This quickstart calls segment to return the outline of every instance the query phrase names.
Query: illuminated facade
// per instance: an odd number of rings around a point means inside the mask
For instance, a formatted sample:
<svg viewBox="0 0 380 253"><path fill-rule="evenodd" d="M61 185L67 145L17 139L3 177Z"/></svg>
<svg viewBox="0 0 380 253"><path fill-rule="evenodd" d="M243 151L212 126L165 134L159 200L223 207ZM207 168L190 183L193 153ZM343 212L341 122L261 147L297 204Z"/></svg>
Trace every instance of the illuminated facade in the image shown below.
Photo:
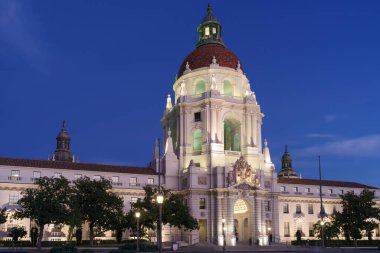
<svg viewBox="0 0 380 253"><path fill-rule="evenodd" d="M224 44L222 37L222 27L209 6L205 17L197 29L199 37L196 47L185 59L181 65L173 86L174 94L174 103L168 95L165 111L161 119L164 133L164 154L160 158L158 142L155 149L155 157L151 168L80 163L75 158L70 149L70 137L64 124L57 138L57 149L48 161L26 159L0 158L0 207L6 207L11 213L16 207L21 191L32 185L36 178L43 176L54 177L63 176L72 181L85 175L95 179L102 177L111 179L115 191L123 198L126 212L130 210L130 204L144 196L143 186L147 185L156 186L159 180L157 172L162 171L161 182L164 187L184 194L193 216L199 221L200 229L195 231L183 231L165 226L163 233L163 241L181 241L185 244L194 244L201 241L222 245L224 234L227 245L252 242L264 245L274 242L294 240L296 230L302 231L304 238L315 239L310 227L319 220L319 180L300 179L292 165L292 159L286 147L278 175L271 160L267 139L263 141L261 133L263 114L240 61ZM352 190L358 193L364 188L371 188L376 191L377 202L380 195L380 191L376 188L355 183L324 180L322 193L325 209L328 214L340 209L339 194ZM44 240L66 240L67 228L59 228L52 226L46 226ZM16 221L10 220L0 228L0 236L6 237L7 230L16 225L22 225L29 229L33 224L28 220ZM114 239L114 234L110 230L96 239ZM84 239L89 238L84 225ZM129 237L129 233L125 232L124 237ZM380 235L376 229L375 237Z"/></svg>

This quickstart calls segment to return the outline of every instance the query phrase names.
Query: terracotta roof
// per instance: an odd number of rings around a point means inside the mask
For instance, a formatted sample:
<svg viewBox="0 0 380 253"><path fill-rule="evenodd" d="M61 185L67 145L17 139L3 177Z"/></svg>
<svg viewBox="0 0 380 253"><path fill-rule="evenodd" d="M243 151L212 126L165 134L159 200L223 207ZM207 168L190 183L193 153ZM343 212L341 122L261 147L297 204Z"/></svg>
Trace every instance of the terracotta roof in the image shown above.
<svg viewBox="0 0 380 253"><path fill-rule="evenodd" d="M187 56L181 65L177 77L181 77L186 69L186 63L188 62L191 70L193 70L204 67L209 67L212 61L214 55L216 59L216 63L223 67L228 67L234 69L238 67L239 60L235 54L228 49L222 45L218 44L206 44L198 47ZM241 68L243 70L242 65Z"/></svg>
<svg viewBox="0 0 380 253"><path fill-rule="evenodd" d="M46 168L58 169L77 170L91 171L108 172L124 173L139 174L143 174L154 175L157 173L153 169L146 167L125 166L111 165L96 164L86 163L77 163L60 161L38 160L29 159L9 158L0 158L0 165L16 166L23 167Z"/></svg>
<svg viewBox="0 0 380 253"><path fill-rule="evenodd" d="M375 189L379 189L376 187L370 186L354 182L336 181L326 180L322 180L322 186L342 187L353 188L362 188ZM289 178L278 178L278 183L293 184L314 185L320 185L320 181L316 179L309 179Z"/></svg>

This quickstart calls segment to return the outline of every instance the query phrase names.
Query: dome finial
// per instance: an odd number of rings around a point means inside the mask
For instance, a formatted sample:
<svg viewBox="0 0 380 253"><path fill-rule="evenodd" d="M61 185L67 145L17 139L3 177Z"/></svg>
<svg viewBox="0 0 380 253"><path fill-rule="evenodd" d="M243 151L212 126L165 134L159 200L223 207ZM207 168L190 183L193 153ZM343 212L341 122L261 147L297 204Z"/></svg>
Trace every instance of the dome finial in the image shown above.
<svg viewBox="0 0 380 253"><path fill-rule="evenodd" d="M205 44L219 44L224 46L224 45L221 34L222 28L221 24L213 13L213 10L211 4L209 3L207 8L207 12L206 16L202 19L201 23L198 27L197 29L199 38L198 37L198 42L196 46L198 47Z"/></svg>
<svg viewBox="0 0 380 253"><path fill-rule="evenodd" d="M286 143L285 146L285 153L288 153L288 147Z"/></svg>
<svg viewBox="0 0 380 253"><path fill-rule="evenodd" d="M208 15L212 15L212 7L210 3L208 3L207 13Z"/></svg>
<svg viewBox="0 0 380 253"><path fill-rule="evenodd" d="M62 128L65 128L65 123L66 123L64 119L62 123Z"/></svg>

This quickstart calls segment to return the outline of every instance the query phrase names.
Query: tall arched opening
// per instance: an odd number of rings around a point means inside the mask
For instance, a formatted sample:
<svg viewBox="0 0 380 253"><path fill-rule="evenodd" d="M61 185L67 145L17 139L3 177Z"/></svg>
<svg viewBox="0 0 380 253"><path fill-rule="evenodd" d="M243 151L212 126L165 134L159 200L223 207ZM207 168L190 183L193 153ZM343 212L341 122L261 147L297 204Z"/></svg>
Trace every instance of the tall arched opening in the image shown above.
<svg viewBox="0 0 380 253"><path fill-rule="evenodd" d="M235 202L234 207L234 230L236 238L236 243L243 242L248 242L251 237L251 235L250 231L252 231L251 226L253 216L252 213L252 209L248 202L242 199L239 199Z"/></svg>
<svg viewBox="0 0 380 253"><path fill-rule="evenodd" d="M240 151L241 147L240 148L241 132L241 125L239 121L235 119L231 118L226 118L224 121L224 150L236 151Z"/></svg>

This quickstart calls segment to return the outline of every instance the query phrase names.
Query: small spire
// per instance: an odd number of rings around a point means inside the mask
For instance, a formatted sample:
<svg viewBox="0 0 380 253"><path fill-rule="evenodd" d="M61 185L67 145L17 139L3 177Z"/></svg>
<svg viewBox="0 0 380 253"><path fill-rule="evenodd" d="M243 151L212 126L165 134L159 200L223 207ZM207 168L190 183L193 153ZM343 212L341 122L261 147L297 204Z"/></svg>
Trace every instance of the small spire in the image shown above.
<svg viewBox="0 0 380 253"><path fill-rule="evenodd" d="M216 64L217 62L215 55L214 57L213 55L212 64Z"/></svg>
<svg viewBox="0 0 380 253"><path fill-rule="evenodd" d="M286 143L285 148L285 153L288 153L288 147Z"/></svg>
<svg viewBox="0 0 380 253"><path fill-rule="evenodd" d="M66 123L64 119L62 123L62 128L65 128L65 123Z"/></svg>
<svg viewBox="0 0 380 253"><path fill-rule="evenodd" d="M213 12L212 7L210 3L208 3L207 12L208 15L212 15L212 10Z"/></svg>
<svg viewBox="0 0 380 253"><path fill-rule="evenodd" d="M268 147L268 143L266 137L264 140L264 146L267 147Z"/></svg>
<svg viewBox="0 0 380 253"><path fill-rule="evenodd" d="M191 70L190 67L188 60L186 63L186 70Z"/></svg>
<svg viewBox="0 0 380 253"><path fill-rule="evenodd" d="M168 136L171 137L171 129L169 127L168 132Z"/></svg>

